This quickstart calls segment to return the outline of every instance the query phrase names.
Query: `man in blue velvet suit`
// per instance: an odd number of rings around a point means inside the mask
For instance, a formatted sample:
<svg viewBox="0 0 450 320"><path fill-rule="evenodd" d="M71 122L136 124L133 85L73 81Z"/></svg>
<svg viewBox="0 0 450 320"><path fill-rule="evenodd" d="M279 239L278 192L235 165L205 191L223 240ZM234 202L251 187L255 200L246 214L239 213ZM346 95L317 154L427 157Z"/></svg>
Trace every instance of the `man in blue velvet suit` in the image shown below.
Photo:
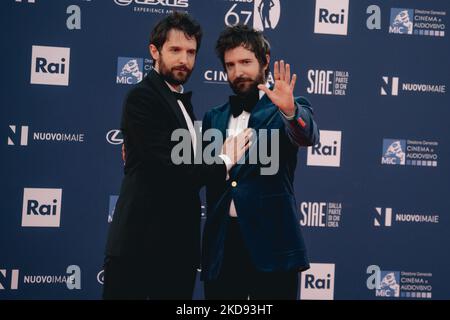
<svg viewBox="0 0 450 320"><path fill-rule="evenodd" d="M313 113L309 102L303 97L294 97L293 93L297 76L291 76L290 65L282 61L274 63L274 87L266 85L270 59L270 44L261 33L242 24L224 29L218 40L216 50L227 73L230 85L236 95L230 97L229 101L208 111L203 120L203 132L211 128L219 129L224 136L235 135L248 128L254 129L255 140L244 160L248 160L252 150L264 147L260 129L266 129L269 137L277 137L269 140L269 144L277 144L275 157L278 162L278 170L264 174L262 161L255 164L246 161L236 166L227 165L228 173L226 179L219 179L207 185L207 219L203 233L202 279L205 283L205 295L207 299L296 299L298 294L298 272L308 269L309 264L300 226L293 184L298 148L304 146L311 146L319 143L319 130L313 119ZM226 156L221 155L226 164L231 163Z"/></svg>

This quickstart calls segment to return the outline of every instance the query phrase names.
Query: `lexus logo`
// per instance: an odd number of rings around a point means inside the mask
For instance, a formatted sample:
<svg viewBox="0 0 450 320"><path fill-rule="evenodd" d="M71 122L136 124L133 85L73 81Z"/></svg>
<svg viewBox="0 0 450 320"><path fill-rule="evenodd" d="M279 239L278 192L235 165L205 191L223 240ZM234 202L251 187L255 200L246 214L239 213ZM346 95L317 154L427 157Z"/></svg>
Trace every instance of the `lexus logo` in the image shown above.
<svg viewBox="0 0 450 320"><path fill-rule="evenodd" d="M126 6L132 3L134 1L132 0L114 0L115 3L121 6Z"/></svg>
<svg viewBox="0 0 450 320"><path fill-rule="evenodd" d="M106 136L106 139L110 144L117 145L123 144L123 137L121 131L117 129L115 129L109 131Z"/></svg>
<svg viewBox="0 0 450 320"><path fill-rule="evenodd" d="M174 7L178 7L187 8L189 5L188 0L133 0L114 0L115 3L120 6L127 6L134 2L136 2L136 4L143 5L158 5Z"/></svg>
<svg viewBox="0 0 450 320"><path fill-rule="evenodd" d="M104 283L104 270L102 270L98 273L97 277L97 281L101 284L103 285Z"/></svg>

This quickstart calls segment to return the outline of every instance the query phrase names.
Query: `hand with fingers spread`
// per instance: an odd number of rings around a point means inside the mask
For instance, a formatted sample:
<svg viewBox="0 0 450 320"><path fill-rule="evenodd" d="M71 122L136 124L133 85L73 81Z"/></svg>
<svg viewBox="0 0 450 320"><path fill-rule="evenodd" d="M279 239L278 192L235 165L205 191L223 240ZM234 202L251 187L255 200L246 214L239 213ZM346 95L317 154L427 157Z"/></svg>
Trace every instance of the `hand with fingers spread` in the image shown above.
<svg viewBox="0 0 450 320"><path fill-rule="evenodd" d="M291 77L290 65L281 60L280 62L276 61L274 64L274 76L275 84L273 90L271 90L262 84L258 85L258 89L264 91L272 102L287 116L293 116L295 113L295 105L293 93L295 85L297 79L297 75L295 74Z"/></svg>
<svg viewBox="0 0 450 320"><path fill-rule="evenodd" d="M252 143L251 138L253 133L251 129L247 128L236 136L229 136L225 141L222 148L222 154L228 156L234 166L238 161L239 161L251 145Z"/></svg>

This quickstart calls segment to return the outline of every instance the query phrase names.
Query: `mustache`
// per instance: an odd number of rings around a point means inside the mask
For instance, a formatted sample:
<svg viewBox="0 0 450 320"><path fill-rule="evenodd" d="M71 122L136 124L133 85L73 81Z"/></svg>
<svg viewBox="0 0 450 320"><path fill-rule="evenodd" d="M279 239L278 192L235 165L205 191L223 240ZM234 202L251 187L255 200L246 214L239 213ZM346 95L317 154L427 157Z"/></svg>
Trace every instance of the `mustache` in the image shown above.
<svg viewBox="0 0 450 320"><path fill-rule="evenodd" d="M189 72L192 70L187 67L183 65L181 66L173 67L172 70L182 71Z"/></svg>
<svg viewBox="0 0 450 320"><path fill-rule="evenodd" d="M236 85L243 82L249 82L254 80L250 78L246 78L242 77L240 78L238 78L233 81L233 84Z"/></svg>

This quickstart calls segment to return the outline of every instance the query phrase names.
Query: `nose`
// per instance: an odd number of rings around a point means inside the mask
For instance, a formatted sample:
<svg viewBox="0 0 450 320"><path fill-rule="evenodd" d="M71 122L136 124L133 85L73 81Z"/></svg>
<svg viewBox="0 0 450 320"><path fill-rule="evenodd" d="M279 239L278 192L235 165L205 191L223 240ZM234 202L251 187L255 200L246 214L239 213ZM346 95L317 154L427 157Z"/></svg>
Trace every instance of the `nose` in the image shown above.
<svg viewBox="0 0 450 320"><path fill-rule="evenodd" d="M187 65L188 59L188 53L185 51L183 51L179 56L179 63L185 65Z"/></svg>
<svg viewBox="0 0 450 320"><path fill-rule="evenodd" d="M244 71L242 67L237 64L235 67L235 74L236 78L240 78L240 77L244 76Z"/></svg>

